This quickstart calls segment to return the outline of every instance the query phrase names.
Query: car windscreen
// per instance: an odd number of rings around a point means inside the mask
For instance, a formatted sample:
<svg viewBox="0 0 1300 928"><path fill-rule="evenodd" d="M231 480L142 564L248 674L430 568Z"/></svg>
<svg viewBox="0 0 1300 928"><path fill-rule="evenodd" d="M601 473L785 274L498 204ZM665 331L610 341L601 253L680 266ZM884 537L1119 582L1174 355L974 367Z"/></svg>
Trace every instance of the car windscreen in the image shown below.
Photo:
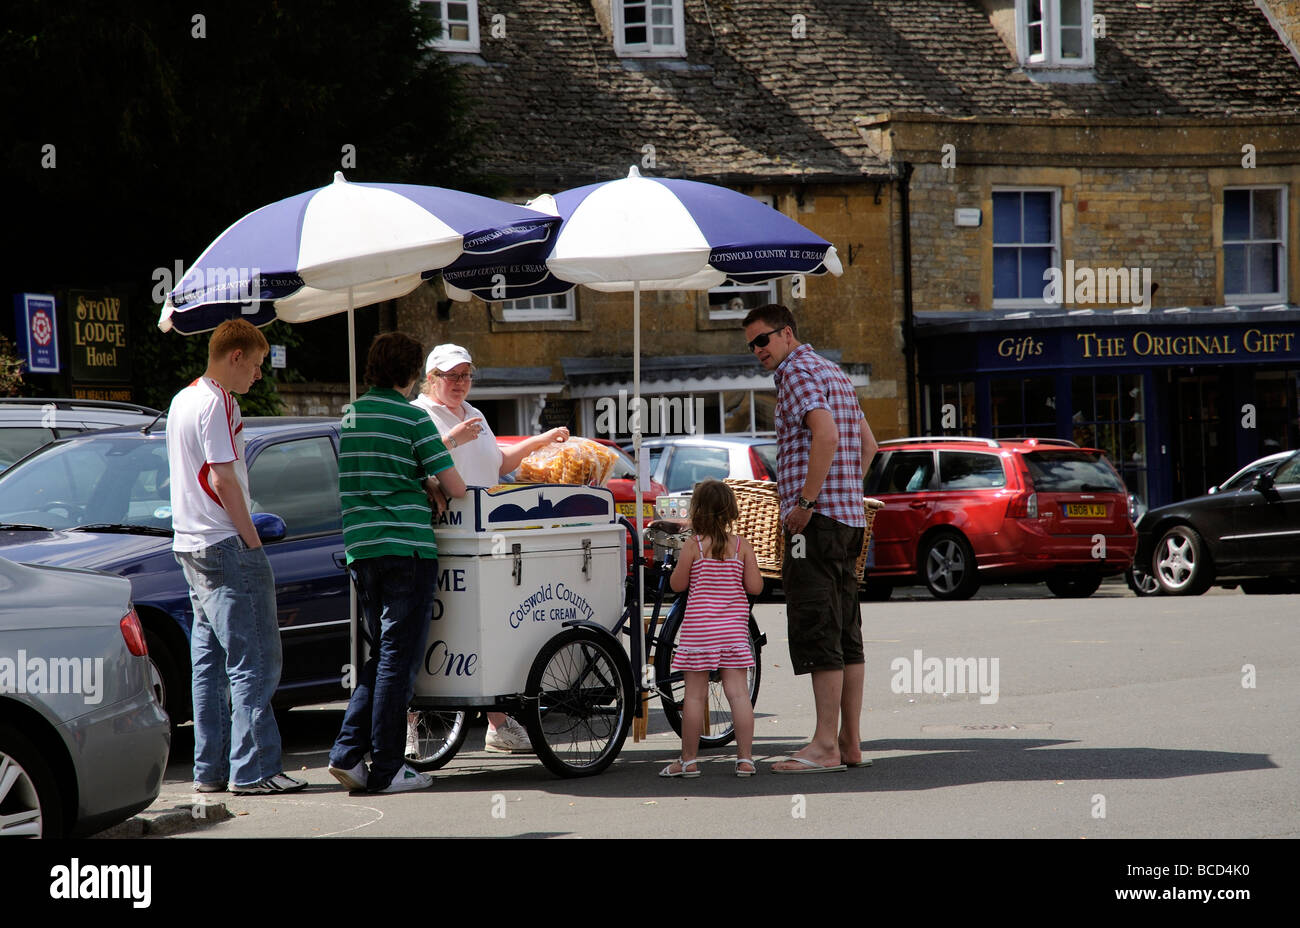
<svg viewBox="0 0 1300 928"><path fill-rule="evenodd" d="M1269 460L1265 461L1256 461L1233 477L1223 483L1218 489L1222 492L1236 491L1247 488L1261 473L1271 469L1277 465L1277 460Z"/></svg>
<svg viewBox="0 0 1300 928"><path fill-rule="evenodd" d="M0 524L23 524L59 529L102 524L131 525L160 529L171 529L169 470L165 440L117 439L72 440L53 445L0 475Z"/></svg>
<svg viewBox="0 0 1300 928"><path fill-rule="evenodd" d="M1068 450L1030 452L1024 456L1029 469L1034 489L1039 492L1124 492L1124 487L1118 476L1100 453Z"/></svg>

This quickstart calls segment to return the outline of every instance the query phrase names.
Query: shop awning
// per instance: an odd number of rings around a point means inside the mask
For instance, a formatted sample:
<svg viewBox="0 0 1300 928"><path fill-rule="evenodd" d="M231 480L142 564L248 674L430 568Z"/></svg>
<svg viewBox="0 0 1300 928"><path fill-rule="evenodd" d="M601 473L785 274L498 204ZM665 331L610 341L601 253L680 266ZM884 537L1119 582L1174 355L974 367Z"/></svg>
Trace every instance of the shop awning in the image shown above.
<svg viewBox="0 0 1300 928"><path fill-rule="evenodd" d="M728 390L773 390L772 374L764 370L752 354L643 357L641 361L641 377L644 384L657 384L673 392L694 392ZM563 358L561 364L571 397L605 396L612 390L624 389L632 391L632 357L606 358ZM870 364L841 365L855 386L864 387L870 383ZM825 358L839 364L842 354L838 349L817 350Z"/></svg>

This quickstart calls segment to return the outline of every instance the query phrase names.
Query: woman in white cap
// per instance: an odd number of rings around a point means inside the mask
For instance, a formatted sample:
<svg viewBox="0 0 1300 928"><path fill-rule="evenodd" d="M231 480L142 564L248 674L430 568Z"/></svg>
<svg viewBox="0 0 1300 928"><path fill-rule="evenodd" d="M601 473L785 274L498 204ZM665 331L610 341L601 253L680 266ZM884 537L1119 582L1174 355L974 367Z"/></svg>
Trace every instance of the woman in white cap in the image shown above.
<svg viewBox="0 0 1300 928"><path fill-rule="evenodd" d="M528 454L553 442L565 442L569 437L569 429L559 427L517 443L504 452L497 446L494 434L481 413L467 401L475 373L471 355L464 347L453 344L440 344L431 351L426 362L426 377L421 394L411 403L428 412L451 453L455 467L467 486L493 486L515 469ZM532 747L524 727L504 713L489 712L485 746L488 751L508 753L532 753Z"/></svg>

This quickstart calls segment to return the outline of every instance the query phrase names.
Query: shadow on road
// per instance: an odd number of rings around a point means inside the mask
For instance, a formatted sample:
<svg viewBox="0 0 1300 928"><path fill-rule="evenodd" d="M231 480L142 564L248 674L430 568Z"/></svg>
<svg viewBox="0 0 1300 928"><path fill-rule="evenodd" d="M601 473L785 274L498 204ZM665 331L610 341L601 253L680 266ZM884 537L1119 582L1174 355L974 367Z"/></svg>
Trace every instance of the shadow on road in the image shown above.
<svg viewBox="0 0 1300 928"><path fill-rule="evenodd" d="M630 737L617 761L600 776L567 780L553 776L533 756L492 754L482 751L483 724L471 731L465 747L447 766L433 774L438 783L431 792L498 792L512 789L535 790L573 797L659 799L679 795L717 797L862 792L902 792L995 782L1157 780L1277 768L1267 754L1132 747L1077 747L1081 743L1070 739L983 737L888 739L864 742L864 755L875 760L872 767L825 774L775 775L766 766L801 747L804 742L780 737L755 737L755 754L760 773L744 780L733 776L734 745L701 754L703 777L686 781L659 779L656 772L679 754L676 737L655 737L671 731L658 711L651 715L650 740L633 746ZM281 726L287 772L301 774L301 768L323 773L329 749L342 721L342 708L303 708L284 715ZM177 731L166 779L171 784L188 782L191 776L192 728L186 725ZM309 787L309 793L345 793L333 784Z"/></svg>

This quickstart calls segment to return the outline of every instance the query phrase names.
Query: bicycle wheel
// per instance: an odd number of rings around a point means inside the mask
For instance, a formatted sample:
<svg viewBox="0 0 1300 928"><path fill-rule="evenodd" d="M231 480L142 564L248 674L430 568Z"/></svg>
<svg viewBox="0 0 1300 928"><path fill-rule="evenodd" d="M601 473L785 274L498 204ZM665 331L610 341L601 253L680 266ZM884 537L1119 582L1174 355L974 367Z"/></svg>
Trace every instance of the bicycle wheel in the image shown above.
<svg viewBox="0 0 1300 928"><path fill-rule="evenodd" d="M522 718L538 757L549 770L562 777L581 777L597 774L610 765L623 745L632 720L634 692L630 662L620 643L612 635L577 626L560 632L541 648L528 674Z"/></svg>
<svg viewBox="0 0 1300 928"><path fill-rule="evenodd" d="M672 608L657 639L654 658L655 680L665 716L672 728L680 735L682 730L681 714L686 684L681 672L673 672L671 666L685 611L684 596ZM712 671L709 677L706 728L700 739L700 748L722 747L734 739L734 723L721 681L720 671ZM749 642L755 664L746 672L751 704L756 706L761 678L761 646L759 642L759 632L751 612L749 623Z"/></svg>
<svg viewBox="0 0 1300 928"><path fill-rule="evenodd" d="M415 770L430 771L443 767L457 752L465 740L469 726L469 715L462 711L411 710L410 715L414 716L415 736L414 742L408 739L408 749L405 762ZM408 715L408 727L412 721Z"/></svg>

